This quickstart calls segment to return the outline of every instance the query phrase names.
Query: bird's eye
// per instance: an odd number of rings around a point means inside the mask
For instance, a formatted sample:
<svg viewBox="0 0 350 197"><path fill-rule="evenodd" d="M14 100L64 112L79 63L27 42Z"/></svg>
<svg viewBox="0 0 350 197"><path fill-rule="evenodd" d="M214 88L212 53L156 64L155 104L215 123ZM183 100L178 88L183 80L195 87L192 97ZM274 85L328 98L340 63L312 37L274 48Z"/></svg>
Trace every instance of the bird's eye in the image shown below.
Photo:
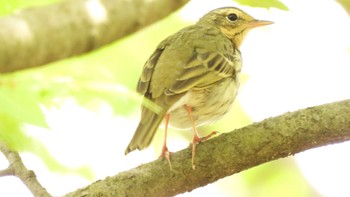
<svg viewBox="0 0 350 197"><path fill-rule="evenodd" d="M237 14L233 13L230 14L226 17L231 21L236 21L238 18Z"/></svg>

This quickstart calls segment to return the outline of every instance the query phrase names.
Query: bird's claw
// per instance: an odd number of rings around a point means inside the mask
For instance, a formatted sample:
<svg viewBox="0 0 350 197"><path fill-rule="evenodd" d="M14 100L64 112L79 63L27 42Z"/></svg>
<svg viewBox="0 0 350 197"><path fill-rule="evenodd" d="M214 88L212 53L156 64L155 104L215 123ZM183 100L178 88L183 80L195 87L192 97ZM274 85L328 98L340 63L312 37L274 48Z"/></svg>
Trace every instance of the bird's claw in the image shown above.
<svg viewBox="0 0 350 197"><path fill-rule="evenodd" d="M170 158L173 153L168 151L167 147L163 147L162 152L160 156L160 158L165 158L168 162L170 169L171 170L172 170L172 166Z"/></svg>

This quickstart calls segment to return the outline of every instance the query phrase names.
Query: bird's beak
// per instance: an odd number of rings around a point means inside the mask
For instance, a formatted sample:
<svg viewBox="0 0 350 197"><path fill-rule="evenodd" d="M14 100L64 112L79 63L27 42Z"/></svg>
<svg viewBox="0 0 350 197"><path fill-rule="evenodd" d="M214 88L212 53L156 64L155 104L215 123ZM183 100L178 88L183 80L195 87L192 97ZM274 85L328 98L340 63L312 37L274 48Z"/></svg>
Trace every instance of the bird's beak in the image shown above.
<svg viewBox="0 0 350 197"><path fill-rule="evenodd" d="M248 27L251 28L253 28L272 24L274 23L270 21L258 20L252 20L254 21L251 21L248 23Z"/></svg>

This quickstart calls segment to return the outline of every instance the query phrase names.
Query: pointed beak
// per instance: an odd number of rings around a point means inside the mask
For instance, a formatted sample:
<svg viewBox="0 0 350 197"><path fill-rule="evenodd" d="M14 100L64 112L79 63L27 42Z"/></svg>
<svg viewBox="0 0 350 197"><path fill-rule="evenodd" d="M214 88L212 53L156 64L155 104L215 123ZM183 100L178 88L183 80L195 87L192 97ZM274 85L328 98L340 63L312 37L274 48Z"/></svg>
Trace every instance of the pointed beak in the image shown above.
<svg viewBox="0 0 350 197"><path fill-rule="evenodd" d="M248 23L248 27L251 28L253 28L272 24L274 23L270 21L258 20L252 20L254 21L251 21Z"/></svg>

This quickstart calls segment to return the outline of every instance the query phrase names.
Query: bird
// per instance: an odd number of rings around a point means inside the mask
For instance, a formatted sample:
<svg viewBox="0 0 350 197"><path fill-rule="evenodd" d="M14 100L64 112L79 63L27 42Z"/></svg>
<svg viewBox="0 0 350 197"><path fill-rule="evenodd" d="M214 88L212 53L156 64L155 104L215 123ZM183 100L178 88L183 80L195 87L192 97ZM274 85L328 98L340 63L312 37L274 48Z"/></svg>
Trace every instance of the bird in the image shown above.
<svg viewBox="0 0 350 197"><path fill-rule="evenodd" d="M144 101L149 101L158 107L141 106L141 119L135 133L125 151L125 155L137 149L141 150L149 146L160 124L165 120L165 130L161 156L167 158L170 164L167 138L168 126L180 129L192 129L194 134L192 142L192 166L195 170L194 160L196 149L196 144L209 138L217 132L213 132L205 137L198 137L197 127L215 122L224 116L230 109L237 94L240 82L240 74L242 66L242 58L239 48L248 31L254 28L272 24L272 21L258 20L236 7L223 7L212 10L199 19L195 24L186 27L164 39L157 47L145 64L137 85L137 92L143 95Z"/></svg>

